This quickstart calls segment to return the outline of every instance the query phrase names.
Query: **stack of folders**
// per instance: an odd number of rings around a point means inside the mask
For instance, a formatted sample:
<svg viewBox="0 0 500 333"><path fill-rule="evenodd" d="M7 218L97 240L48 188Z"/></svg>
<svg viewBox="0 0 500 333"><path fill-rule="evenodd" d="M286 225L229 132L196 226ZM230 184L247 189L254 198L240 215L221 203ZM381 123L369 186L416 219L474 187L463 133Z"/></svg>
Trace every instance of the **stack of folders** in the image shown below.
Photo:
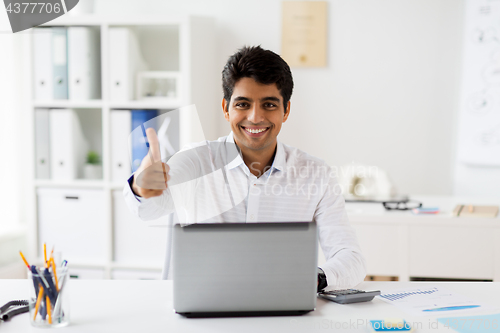
<svg viewBox="0 0 500 333"><path fill-rule="evenodd" d="M33 28L34 90L35 100L41 101L46 100L63 99L80 100L97 99L101 98L100 61L100 35L97 28L89 27L43 27L45 28Z"/></svg>
<svg viewBox="0 0 500 333"><path fill-rule="evenodd" d="M88 141L84 133L77 111L69 109L49 109L37 108L35 112L35 135L36 175L37 179L71 180L83 177L83 167L89 147ZM158 110L111 110L111 177L113 182L118 183L125 181L139 166L142 160L148 154L148 148L144 134L145 129L149 127L157 128L156 118L159 114Z"/></svg>
<svg viewBox="0 0 500 333"><path fill-rule="evenodd" d="M35 109L35 144L36 178L40 179L71 180L82 177L85 160L89 145L84 135L78 115L75 110L67 109Z"/></svg>

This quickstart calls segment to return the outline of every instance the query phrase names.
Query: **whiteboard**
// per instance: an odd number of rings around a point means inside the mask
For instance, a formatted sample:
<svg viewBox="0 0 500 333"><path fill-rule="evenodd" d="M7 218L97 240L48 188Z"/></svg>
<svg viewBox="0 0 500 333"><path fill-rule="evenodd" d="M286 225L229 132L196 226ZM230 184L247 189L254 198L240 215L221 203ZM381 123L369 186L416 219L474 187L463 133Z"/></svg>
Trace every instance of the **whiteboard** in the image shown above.
<svg viewBox="0 0 500 333"><path fill-rule="evenodd" d="M458 160L465 164L492 166L500 166L500 0L466 0L465 17L465 31L462 76L462 90L460 104L460 111L458 135Z"/></svg>

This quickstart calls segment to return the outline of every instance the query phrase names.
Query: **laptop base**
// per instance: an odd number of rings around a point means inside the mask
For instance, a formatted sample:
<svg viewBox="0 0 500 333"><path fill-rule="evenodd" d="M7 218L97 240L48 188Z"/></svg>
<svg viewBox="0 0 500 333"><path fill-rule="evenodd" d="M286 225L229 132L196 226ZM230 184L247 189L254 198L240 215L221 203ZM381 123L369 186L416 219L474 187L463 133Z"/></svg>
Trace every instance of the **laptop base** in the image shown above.
<svg viewBox="0 0 500 333"><path fill-rule="evenodd" d="M188 318L199 318L222 317L245 317L268 316L298 316L306 314L314 310L314 309L310 310L297 310L275 311L253 311L231 312L176 312L176 313Z"/></svg>

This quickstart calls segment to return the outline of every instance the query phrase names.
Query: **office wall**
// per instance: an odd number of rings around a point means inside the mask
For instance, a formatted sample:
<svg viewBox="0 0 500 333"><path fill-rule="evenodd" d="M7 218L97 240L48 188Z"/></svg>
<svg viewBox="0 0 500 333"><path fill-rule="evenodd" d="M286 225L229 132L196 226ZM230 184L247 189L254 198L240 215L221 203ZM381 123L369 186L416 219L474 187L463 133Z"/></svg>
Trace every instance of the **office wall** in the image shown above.
<svg viewBox="0 0 500 333"><path fill-rule="evenodd" d="M2 9L0 13L0 177L1 181L0 200L0 232L10 225L16 224L22 219L24 196L29 188L25 180L30 179L32 174L27 173L29 169L25 162L30 152L26 151L26 141L32 138L23 108L30 97L26 95L27 92L22 80L29 69L23 68L23 42L26 38L26 34L12 35L6 11Z"/></svg>
<svg viewBox="0 0 500 333"><path fill-rule="evenodd" d="M330 164L339 166L354 163L376 165L385 170L401 192L416 194L452 194L453 183L455 117L457 113L460 72L463 1L453 0L329 0L328 63L327 68L307 69L292 68L296 87L292 99L292 113L280 136L283 142L298 147L324 159ZM228 56L243 45L261 45L277 52L281 49L281 0L190 0L176 1L154 0L96 0L97 13L129 14L206 15L217 18L218 65L221 70ZM230 130L221 115L219 134L224 135Z"/></svg>

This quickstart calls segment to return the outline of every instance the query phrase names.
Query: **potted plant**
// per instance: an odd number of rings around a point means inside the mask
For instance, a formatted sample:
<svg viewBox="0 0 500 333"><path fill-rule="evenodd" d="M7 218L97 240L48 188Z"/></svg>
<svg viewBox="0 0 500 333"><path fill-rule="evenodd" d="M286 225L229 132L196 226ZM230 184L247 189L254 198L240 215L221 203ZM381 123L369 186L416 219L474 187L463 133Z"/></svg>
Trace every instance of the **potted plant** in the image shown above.
<svg viewBox="0 0 500 333"><path fill-rule="evenodd" d="M94 151L89 151L87 154L86 164L84 166L84 178L87 179L102 179L102 167L100 163L100 157L98 153Z"/></svg>

